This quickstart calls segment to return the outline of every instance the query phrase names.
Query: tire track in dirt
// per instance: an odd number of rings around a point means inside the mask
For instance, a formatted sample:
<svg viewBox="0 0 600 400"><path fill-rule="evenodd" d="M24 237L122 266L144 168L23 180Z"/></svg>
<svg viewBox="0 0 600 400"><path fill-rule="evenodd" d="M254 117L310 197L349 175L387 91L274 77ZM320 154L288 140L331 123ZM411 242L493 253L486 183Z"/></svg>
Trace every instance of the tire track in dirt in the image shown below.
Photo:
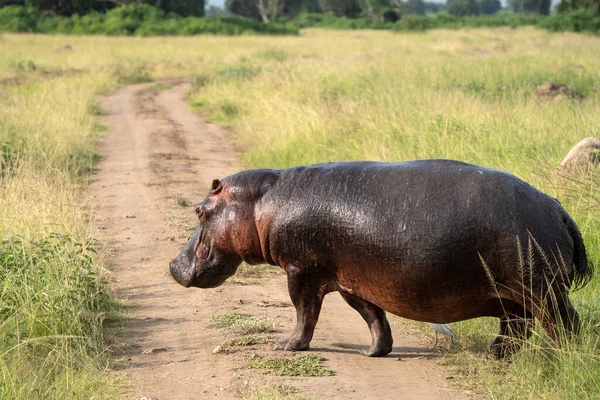
<svg viewBox="0 0 600 400"><path fill-rule="evenodd" d="M117 366L131 379L130 398L146 396L162 399L234 398L248 389L283 383L297 386L302 394L322 399L459 399L467 397L448 386L445 370L435 362L436 355L429 350L431 343L400 325L393 326L396 347L389 357L374 359L360 355L360 350L370 345L370 335L365 321L335 293L326 298L312 344L312 352L327 356L327 365L337 373L331 377L278 377L243 368L250 357L291 355L270 351L270 345L261 345L212 355L212 349L226 340L222 332L207 327L212 315L234 312L242 312L274 318L280 325L279 340L291 332L295 319L294 307L264 307L264 302L289 302L285 277L278 275L259 285L243 285L227 282L219 288L210 290L183 289L168 276L168 263L182 247L196 222L192 208L177 205L177 199L202 200L213 178L226 176L236 171L236 154L225 132L195 116L186 104L187 82L173 82L170 89L160 90L151 84L136 85L123 88L105 99L103 106L107 113L103 122L110 128L99 146L103 157L90 188L101 236L107 239L107 259L113 274L112 285L118 296L131 306L130 318L126 321L113 348Z"/></svg>

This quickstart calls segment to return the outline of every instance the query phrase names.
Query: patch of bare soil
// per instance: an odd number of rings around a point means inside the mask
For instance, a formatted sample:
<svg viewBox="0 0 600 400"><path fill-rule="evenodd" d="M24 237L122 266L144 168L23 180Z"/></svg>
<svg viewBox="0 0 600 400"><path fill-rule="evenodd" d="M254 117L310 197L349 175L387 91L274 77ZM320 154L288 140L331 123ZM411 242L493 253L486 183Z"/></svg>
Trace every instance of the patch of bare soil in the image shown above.
<svg viewBox="0 0 600 400"><path fill-rule="evenodd" d="M449 386L446 371L435 361L439 354L431 351L431 341L411 333L403 325L393 326L396 347L388 357L368 358L359 353L371 343L367 323L335 293L326 298L310 352L327 358L326 365L335 371L335 377L283 377L265 374L244 367L249 359L290 355L272 350L270 344L231 348L214 354L212 350L231 338L221 330L209 328L212 315L238 312L273 318L280 326L272 339L282 339L292 332L296 311L290 306L285 276L271 273L263 283L242 285L230 282L211 290L183 289L168 275L168 263L183 246L196 222L193 210L186 201L197 202L205 195L212 180L236 172L236 153L230 144L227 133L203 121L191 112L186 103L187 83L176 82L159 87L147 84L126 87L105 99L103 106L107 113L104 122L110 129L101 143L103 158L90 189L101 233L107 240L108 261L113 272L113 286L119 297L132 308L114 349L116 364L131 380L130 398L136 399L145 396L162 400L173 399L236 398L251 389L268 385L289 384L300 388L300 394L322 399L459 399L467 397Z"/></svg>

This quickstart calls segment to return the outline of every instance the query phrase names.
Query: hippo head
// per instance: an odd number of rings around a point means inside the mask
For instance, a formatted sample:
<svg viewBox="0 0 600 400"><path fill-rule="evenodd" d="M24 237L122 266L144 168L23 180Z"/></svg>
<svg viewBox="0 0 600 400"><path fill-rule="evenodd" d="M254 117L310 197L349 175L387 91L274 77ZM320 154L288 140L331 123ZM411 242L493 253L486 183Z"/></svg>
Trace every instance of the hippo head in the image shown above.
<svg viewBox="0 0 600 400"><path fill-rule="evenodd" d="M240 177L241 173L226 178L222 181L214 180L208 194L202 202L196 206L195 211L200 224L184 248L170 264L170 273L177 282L185 287L213 288L218 286L235 273L242 260L252 264L264 262L260 248L260 243L254 217L254 207L257 195L256 190L248 189Z"/></svg>

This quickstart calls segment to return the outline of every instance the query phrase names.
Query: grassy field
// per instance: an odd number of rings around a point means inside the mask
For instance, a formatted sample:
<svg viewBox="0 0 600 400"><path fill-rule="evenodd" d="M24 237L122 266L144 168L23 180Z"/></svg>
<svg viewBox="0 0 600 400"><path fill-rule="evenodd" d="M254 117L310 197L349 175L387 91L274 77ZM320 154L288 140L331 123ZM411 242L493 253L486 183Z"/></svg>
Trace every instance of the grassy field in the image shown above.
<svg viewBox="0 0 600 400"><path fill-rule="evenodd" d="M453 158L510 171L559 199L581 226L591 261L598 264L600 235L597 177L574 182L558 179L553 171L569 148L585 136L598 136L600 111L600 38L569 34L557 34L526 28L522 29L440 30L419 34L364 31L307 30L299 37L238 37L126 38L8 35L0 36L0 234L2 241L0 285L0 398L81 398L93 393L96 398L114 398L120 391L118 378L107 369L105 317L112 318L114 307L103 281L102 260L96 256L93 228L82 192L88 172L97 159L94 147L101 130L96 121L98 96L120 85L157 79L192 77L191 103L204 115L233 130L245 166L278 168L324 161L355 159L396 160L436 157ZM493 398L591 398L600 396L600 301L598 276L587 287L572 296L585 321L582 336L553 352L540 329L509 365L485 359L485 348L497 331L497 321L481 319L454 324L460 343L446 360L456 371L457 381ZM577 89L587 97L581 102L541 102L533 95L536 85L553 80Z"/></svg>

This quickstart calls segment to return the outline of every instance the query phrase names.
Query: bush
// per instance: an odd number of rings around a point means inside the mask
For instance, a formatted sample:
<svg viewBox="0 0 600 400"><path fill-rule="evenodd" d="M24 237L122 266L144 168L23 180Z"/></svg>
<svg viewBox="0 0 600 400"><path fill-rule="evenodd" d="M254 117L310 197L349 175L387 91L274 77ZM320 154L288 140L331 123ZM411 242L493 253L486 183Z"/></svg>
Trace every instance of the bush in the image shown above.
<svg viewBox="0 0 600 400"><path fill-rule="evenodd" d="M506 26L515 27L529 25L537 25L544 20L544 17L533 15L503 14L498 14L491 16L471 16L461 17L442 12L431 16L415 16L407 15L395 23L394 30L401 31L411 30L422 31L428 29L442 28L451 29L458 29L468 27L495 27Z"/></svg>
<svg viewBox="0 0 600 400"><path fill-rule="evenodd" d="M37 21L41 19L41 14L38 10L16 6L8 6L0 9L0 31L21 32L36 32Z"/></svg>
<svg viewBox="0 0 600 400"><path fill-rule="evenodd" d="M0 8L0 32L20 32L53 33L83 35L142 36L180 35L215 34L234 35L249 34L260 34L281 35L298 34L298 28L281 24L264 24L247 19L239 18L214 18L182 17L175 14L165 15L163 11L155 7L145 4L133 4L125 7L116 7L105 13L92 12L83 16L75 15L67 17L44 15L35 9L13 6Z"/></svg>
<svg viewBox="0 0 600 400"><path fill-rule="evenodd" d="M593 10L581 10L560 14L555 14L545 19L539 26L552 31L563 31L586 32L600 33L600 15L596 14Z"/></svg>
<svg viewBox="0 0 600 400"><path fill-rule="evenodd" d="M329 14L313 13L302 13L292 19L280 19L281 22L286 22L288 26L298 29L313 27L350 30L359 29L392 29L394 26L392 20L398 20L398 14L391 10L384 13L385 22L376 21L370 18L357 18L337 17Z"/></svg>
<svg viewBox="0 0 600 400"><path fill-rule="evenodd" d="M394 29L397 30L423 31L435 27L437 27L436 22L434 19L425 16L417 15L407 15L396 22Z"/></svg>

